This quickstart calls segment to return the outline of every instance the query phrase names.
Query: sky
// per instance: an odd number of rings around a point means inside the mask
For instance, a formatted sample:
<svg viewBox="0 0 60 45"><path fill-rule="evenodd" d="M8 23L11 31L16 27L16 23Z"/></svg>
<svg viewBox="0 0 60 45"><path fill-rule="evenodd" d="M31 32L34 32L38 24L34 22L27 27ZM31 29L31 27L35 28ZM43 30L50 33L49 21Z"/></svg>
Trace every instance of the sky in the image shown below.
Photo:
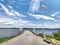
<svg viewBox="0 0 60 45"><path fill-rule="evenodd" d="M60 0L0 0L0 27L40 27L41 29L42 25L43 23L44 28L60 28Z"/></svg>

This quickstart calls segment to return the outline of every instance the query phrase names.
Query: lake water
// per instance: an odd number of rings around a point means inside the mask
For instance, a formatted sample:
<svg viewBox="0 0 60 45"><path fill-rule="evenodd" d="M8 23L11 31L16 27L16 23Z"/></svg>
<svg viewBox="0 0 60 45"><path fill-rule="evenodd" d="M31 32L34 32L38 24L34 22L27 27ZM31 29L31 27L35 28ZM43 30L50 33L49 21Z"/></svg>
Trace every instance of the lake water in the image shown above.
<svg viewBox="0 0 60 45"><path fill-rule="evenodd" d="M10 29L4 28L5 29L1 28L0 29L0 38L3 37L8 37L13 35L17 35L20 31L19 29L12 29L8 28Z"/></svg>
<svg viewBox="0 0 60 45"><path fill-rule="evenodd" d="M0 28L0 39L2 37L6 37L14 35L17 35L20 31L20 29L16 28L11 28L13 29L9 28ZM50 35L54 32L56 32L60 30L60 29L58 30L59 29L54 30L48 29L50 30L45 29L44 33L45 31L45 34L49 34ZM42 33L43 33L43 30L39 29L34 30L32 31L37 34Z"/></svg>
<svg viewBox="0 0 60 45"><path fill-rule="evenodd" d="M56 32L60 30L44 30L44 33L48 35L52 35L53 32ZM32 31L37 34L42 33L43 33L43 30L34 30L36 31Z"/></svg>

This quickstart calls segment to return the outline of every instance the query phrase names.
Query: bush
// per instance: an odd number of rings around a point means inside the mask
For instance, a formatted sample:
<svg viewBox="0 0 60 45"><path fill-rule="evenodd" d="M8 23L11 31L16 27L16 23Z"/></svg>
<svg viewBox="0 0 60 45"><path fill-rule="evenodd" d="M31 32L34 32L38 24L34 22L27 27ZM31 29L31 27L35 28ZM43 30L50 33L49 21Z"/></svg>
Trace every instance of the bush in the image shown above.
<svg viewBox="0 0 60 45"><path fill-rule="evenodd" d="M36 35L39 36L43 38L43 34L41 33Z"/></svg>
<svg viewBox="0 0 60 45"><path fill-rule="evenodd" d="M53 38L53 36L51 35L46 35L46 38L49 39Z"/></svg>
<svg viewBox="0 0 60 45"><path fill-rule="evenodd" d="M60 31L55 32L53 34L53 38L57 39L55 40L60 40Z"/></svg>

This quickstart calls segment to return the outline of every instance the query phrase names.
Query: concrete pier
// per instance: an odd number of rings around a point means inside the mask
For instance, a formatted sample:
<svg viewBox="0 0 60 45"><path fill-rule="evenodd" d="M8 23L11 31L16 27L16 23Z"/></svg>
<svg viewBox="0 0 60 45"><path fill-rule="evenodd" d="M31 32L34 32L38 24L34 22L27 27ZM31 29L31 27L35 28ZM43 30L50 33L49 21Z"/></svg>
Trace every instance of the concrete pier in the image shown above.
<svg viewBox="0 0 60 45"><path fill-rule="evenodd" d="M41 38L37 36L30 32L31 31L26 30L26 32L25 30L23 34L16 37L10 40L0 44L1 45L52 45L50 44L49 44L43 41L43 38Z"/></svg>

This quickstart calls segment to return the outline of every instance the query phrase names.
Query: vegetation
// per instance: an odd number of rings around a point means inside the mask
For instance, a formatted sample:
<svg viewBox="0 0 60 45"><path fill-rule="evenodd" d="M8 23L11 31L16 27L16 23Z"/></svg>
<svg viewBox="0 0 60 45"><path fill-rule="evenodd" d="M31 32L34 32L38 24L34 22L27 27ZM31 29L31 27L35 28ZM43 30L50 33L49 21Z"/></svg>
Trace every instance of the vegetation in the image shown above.
<svg viewBox="0 0 60 45"><path fill-rule="evenodd" d="M56 31L58 32L53 32L52 35L46 35L46 39L44 39L50 42L54 45L60 45L60 31ZM41 34L38 34L38 36L43 37L43 36L42 32Z"/></svg>
<svg viewBox="0 0 60 45"><path fill-rule="evenodd" d="M0 38L0 43L4 42L13 38L17 36L22 34L24 32L21 32L16 35L9 37Z"/></svg>
<svg viewBox="0 0 60 45"><path fill-rule="evenodd" d="M58 32L53 32L52 35L46 35L47 40L48 39L53 38L60 41L60 31L56 31ZM39 34L36 35L42 37L43 37L43 34L41 33Z"/></svg>
<svg viewBox="0 0 60 45"><path fill-rule="evenodd" d="M53 38L60 41L60 31L56 32L53 33Z"/></svg>
<svg viewBox="0 0 60 45"><path fill-rule="evenodd" d="M5 38L0 38L0 43L4 42L12 38L13 37L3 37Z"/></svg>
<svg viewBox="0 0 60 45"><path fill-rule="evenodd" d="M39 36L43 38L43 34L41 33L36 35Z"/></svg>
<svg viewBox="0 0 60 45"><path fill-rule="evenodd" d="M51 35L46 35L46 39L50 39L54 37Z"/></svg>

